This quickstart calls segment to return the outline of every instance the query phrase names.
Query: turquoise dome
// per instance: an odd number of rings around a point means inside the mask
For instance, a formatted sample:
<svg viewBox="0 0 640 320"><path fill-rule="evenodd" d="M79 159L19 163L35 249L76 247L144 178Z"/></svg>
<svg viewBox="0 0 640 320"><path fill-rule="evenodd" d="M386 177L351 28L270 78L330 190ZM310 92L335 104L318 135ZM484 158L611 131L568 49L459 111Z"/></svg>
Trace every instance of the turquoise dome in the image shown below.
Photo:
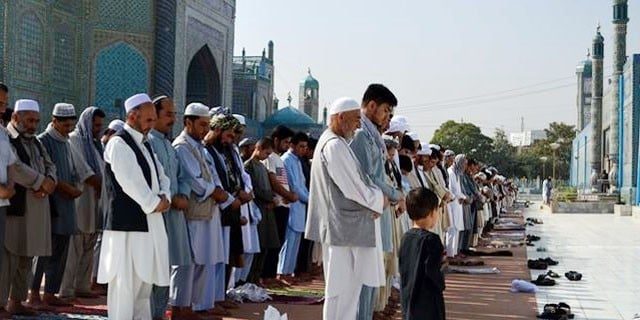
<svg viewBox="0 0 640 320"><path fill-rule="evenodd" d="M316 122L309 116L303 112L291 106L287 106L287 107L280 109L264 121L265 127L274 127L278 125L296 126L303 125L316 124Z"/></svg>
<svg viewBox="0 0 640 320"><path fill-rule="evenodd" d="M301 82L301 83L304 87L305 88L319 89L319 83L311 74L310 68L308 71L308 76L304 79Z"/></svg>

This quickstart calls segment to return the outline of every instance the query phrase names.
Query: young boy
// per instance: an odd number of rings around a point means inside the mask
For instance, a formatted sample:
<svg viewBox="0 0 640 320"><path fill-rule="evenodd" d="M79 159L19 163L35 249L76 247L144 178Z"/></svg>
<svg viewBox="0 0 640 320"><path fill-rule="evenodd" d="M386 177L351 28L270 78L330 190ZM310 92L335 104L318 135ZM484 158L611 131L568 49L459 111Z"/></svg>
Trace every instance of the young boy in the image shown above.
<svg viewBox="0 0 640 320"><path fill-rule="evenodd" d="M444 275L442 270L445 265L444 260L444 248L438 235L429 231L437 224L439 213L438 209L439 201L435 193L425 188L416 188L408 193L406 202L408 215L413 222L413 227L404 234L399 253L399 263L401 279L401 301L404 320L445 320L445 305L443 295L445 287Z"/></svg>

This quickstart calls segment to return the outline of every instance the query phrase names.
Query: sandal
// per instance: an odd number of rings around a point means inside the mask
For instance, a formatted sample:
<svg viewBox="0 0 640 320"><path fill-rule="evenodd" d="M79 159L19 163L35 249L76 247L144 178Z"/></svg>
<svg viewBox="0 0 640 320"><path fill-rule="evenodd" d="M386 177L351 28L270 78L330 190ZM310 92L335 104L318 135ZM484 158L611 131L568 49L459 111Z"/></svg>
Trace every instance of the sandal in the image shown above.
<svg viewBox="0 0 640 320"><path fill-rule="evenodd" d="M546 275L552 278L560 278L560 275L559 275L553 271L551 270L549 270Z"/></svg>
<svg viewBox="0 0 640 320"><path fill-rule="evenodd" d="M567 316L559 313L559 309L557 304L546 304L543 308L543 313L542 313L536 317L542 319L557 319L555 320L567 319Z"/></svg>
<svg viewBox="0 0 640 320"><path fill-rule="evenodd" d="M565 274L566 278L572 281L580 281L582 278L582 274L575 271L570 271L566 273Z"/></svg>
<svg viewBox="0 0 640 320"><path fill-rule="evenodd" d="M546 304L543 309L543 313L540 314L536 317L542 319L559 320L564 320L568 319L567 315L562 313L559 308L560 307L556 304Z"/></svg>
<svg viewBox="0 0 640 320"><path fill-rule="evenodd" d="M532 280L531 283L533 283L539 286L554 286L556 283L554 279L548 278L546 274L540 274L536 280Z"/></svg>
<svg viewBox="0 0 640 320"><path fill-rule="evenodd" d="M559 302L561 303L558 303L558 308L560 312L566 315L568 319L574 319L575 315L571 313L571 307L567 304L563 302Z"/></svg>
<svg viewBox="0 0 640 320"><path fill-rule="evenodd" d="M537 260L528 260L528 261L527 265L529 269L540 270L546 270L548 267L547 263L543 261Z"/></svg>

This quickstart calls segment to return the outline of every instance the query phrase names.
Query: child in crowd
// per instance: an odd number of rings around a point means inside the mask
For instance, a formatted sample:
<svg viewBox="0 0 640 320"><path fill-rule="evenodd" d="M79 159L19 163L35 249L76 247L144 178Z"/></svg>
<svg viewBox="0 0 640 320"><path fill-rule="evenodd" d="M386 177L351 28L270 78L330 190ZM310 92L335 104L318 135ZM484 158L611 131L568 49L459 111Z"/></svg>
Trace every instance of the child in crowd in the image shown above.
<svg viewBox="0 0 640 320"><path fill-rule="evenodd" d="M435 193L425 188L417 188L410 191L406 201L408 214L413 223L413 227L404 234L399 253L399 263L401 279L401 301L404 320L436 320L445 319L445 306L443 294L445 286L443 269L447 266L444 257L444 248L438 235L429 231L435 226L439 218L439 201Z"/></svg>

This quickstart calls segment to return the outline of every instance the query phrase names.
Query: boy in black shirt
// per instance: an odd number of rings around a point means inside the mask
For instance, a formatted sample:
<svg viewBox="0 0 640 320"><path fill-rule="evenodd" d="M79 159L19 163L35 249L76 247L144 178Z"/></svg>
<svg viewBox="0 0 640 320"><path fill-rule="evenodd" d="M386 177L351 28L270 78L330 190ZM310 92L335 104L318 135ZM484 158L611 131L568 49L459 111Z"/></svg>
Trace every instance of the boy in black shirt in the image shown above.
<svg viewBox="0 0 640 320"><path fill-rule="evenodd" d="M446 265L444 258L444 248L438 235L427 230L432 229L439 219L439 200L433 192L425 188L416 188L409 192L406 199L407 211L413 223L413 227L404 234L399 252L399 263L401 278L401 297L403 316L403 320L445 320L445 305L443 295L445 285L443 269Z"/></svg>

